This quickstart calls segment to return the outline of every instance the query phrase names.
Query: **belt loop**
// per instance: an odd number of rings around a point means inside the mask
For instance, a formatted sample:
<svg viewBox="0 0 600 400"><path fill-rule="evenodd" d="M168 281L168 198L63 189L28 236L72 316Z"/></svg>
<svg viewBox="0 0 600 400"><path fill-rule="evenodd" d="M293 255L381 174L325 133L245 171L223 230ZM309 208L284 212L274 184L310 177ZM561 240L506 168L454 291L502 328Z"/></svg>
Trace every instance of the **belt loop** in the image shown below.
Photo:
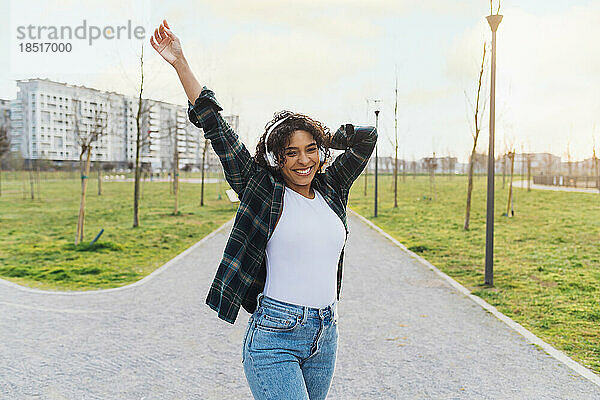
<svg viewBox="0 0 600 400"><path fill-rule="evenodd" d="M257 295L257 304L256 308L257 310L260 306L260 299L265 296L264 295L262 292Z"/></svg>
<svg viewBox="0 0 600 400"><path fill-rule="evenodd" d="M330 305L331 318L333 322L337 320L337 300Z"/></svg>
<svg viewBox="0 0 600 400"><path fill-rule="evenodd" d="M303 310L302 321L301 319L301 324L304 325L307 319L308 313L308 306L302 306Z"/></svg>

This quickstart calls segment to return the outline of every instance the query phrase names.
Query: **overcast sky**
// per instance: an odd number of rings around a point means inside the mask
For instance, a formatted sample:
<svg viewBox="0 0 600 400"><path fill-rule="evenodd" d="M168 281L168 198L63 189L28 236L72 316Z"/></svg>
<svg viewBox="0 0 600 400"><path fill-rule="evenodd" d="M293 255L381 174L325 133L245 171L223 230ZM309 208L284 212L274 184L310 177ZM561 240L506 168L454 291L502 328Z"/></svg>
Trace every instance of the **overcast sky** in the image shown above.
<svg viewBox="0 0 600 400"><path fill-rule="evenodd" d="M100 1L0 1L0 51L9 57L0 57L0 98L16 97L16 80L38 77L133 95L139 82L139 50L144 42L145 96L185 106L187 99L174 70L149 46L148 35L165 17L182 42L184 53L200 82L214 90L226 113L240 114L240 136L254 155L256 141L275 111L288 109L314 116L333 130L343 123L375 125L373 107L369 108L366 99L381 99L379 155L392 155L394 135L394 85L396 70L398 78L398 119L399 155L409 160L432 154L457 156L464 163L472 145L472 114L469 101L474 102L483 42L491 43L491 32L484 17L490 13L489 0L413 0L193 1L106 0ZM568 146L574 159L590 158L595 135L597 153L600 149L600 53L596 42L600 36L600 1L572 0L504 0L500 6L504 17L497 34L496 154L503 152L511 144L519 151L553 152L565 159ZM145 39L96 40L91 46L84 40L62 40L73 44L72 53L20 53L17 26L80 26L85 18L88 26L139 25L146 28ZM488 103L478 151L487 151Z"/></svg>

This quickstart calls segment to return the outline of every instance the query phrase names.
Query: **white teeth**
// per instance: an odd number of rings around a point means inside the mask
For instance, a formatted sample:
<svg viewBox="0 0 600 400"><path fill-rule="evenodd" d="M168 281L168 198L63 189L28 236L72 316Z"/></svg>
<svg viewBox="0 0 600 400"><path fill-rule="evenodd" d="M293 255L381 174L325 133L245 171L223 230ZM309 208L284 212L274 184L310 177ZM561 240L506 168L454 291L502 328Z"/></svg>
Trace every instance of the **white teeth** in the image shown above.
<svg viewBox="0 0 600 400"><path fill-rule="evenodd" d="M310 167L304 170L297 170L294 172L296 172L303 175L307 175L309 174L312 167Z"/></svg>

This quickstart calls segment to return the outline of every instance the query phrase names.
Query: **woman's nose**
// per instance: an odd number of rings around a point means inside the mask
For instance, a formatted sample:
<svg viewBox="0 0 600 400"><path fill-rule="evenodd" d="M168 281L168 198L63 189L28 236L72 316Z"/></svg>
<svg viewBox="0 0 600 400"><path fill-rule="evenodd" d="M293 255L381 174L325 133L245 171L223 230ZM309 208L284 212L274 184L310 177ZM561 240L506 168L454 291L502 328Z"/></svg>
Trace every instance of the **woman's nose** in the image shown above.
<svg viewBox="0 0 600 400"><path fill-rule="evenodd" d="M307 164L310 160L310 159L307 154L308 153L302 152L300 155L299 160L301 164Z"/></svg>

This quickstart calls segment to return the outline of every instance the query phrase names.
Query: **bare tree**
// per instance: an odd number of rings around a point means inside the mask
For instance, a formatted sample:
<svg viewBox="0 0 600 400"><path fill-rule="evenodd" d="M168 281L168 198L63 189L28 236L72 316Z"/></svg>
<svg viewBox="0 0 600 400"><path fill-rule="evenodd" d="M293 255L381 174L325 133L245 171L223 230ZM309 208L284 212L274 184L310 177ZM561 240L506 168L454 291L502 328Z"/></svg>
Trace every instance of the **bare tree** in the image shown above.
<svg viewBox="0 0 600 400"><path fill-rule="evenodd" d="M97 161L96 164L97 169L98 191L98 196L101 196L102 194L102 180L101 165L99 161Z"/></svg>
<svg viewBox="0 0 600 400"><path fill-rule="evenodd" d="M432 157L423 158L424 166L429 175L430 189L430 199L434 201L436 197L435 182L435 172L438 165L437 160L435 156L435 151Z"/></svg>
<svg viewBox="0 0 600 400"><path fill-rule="evenodd" d="M369 159L369 161L365 167L363 174L364 174L364 187L363 196L367 197L367 188L368 174L369 164L371 159Z"/></svg>
<svg viewBox="0 0 600 400"><path fill-rule="evenodd" d="M27 166L29 179L30 185L30 194L31 200L35 200L35 180L33 174L33 161L31 158L27 160Z"/></svg>
<svg viewBox="0 0 600 400"><path fill-rule="evenodd" d="M493 14L493 7L492 0L490 0L490 13ZM497 14L499 14L501 4L500 0L498 2L498 7L496 13Z"/></svg>
<svg viewBox="0 0 600 400"><path fill-rule="evenodd" d="M394 124L395 142L395 147L394 145L395 152L394 175L394 204L393 209L398 207L397 199L398 191L397 183L398 179L398 137L397 126L398 122L397 119L398 97L398 75L396 69L395 74L395 101L394 114L394 118L395 126Z"/></svg>
<svg viewBox="0 0 600 400"><path fill-rule="evenodd" d="M4 158L9 154L10 150L9 123L1 123L0 126L0 197L2 193L1 181L2 177L2 163Z"/></svg>
<svg viewBox="0 0 600 400"><path fill-rule="evenodd" d="M524 154L524 146L525 145L521 144L521 153L520 160L521 172L520 170L521 182L524 176L525 176L525 172L524 167L525 169ZM522 183L521 183L521 187L522 187Z"/></svg>
<svg viewBox="0 0 600 400"><path fill-rule="evenodd" d="M209 139L206 139L204 143L203 153L202 155L201 176L201 197L200 206L204 206L204 194L205 172L206 164L207 152L209 147L210 141Z"/></svg>
<svg viewBox="0 0 600 400"><path fill-rule="evenodd" d="M440 157L441 169L443 174L449 173L448 172L448 157Z"/></svg>
<svg viewBox="0 0 600 400"><path fill-rule="evenodd" d="M180 147L180 141L179 134L180 130L177 122L170 119L167 125L167 134L171 137L171 141L173 150L172 175L173 173L173 185L172 189L174 196L174 209L173 214L176 215L179 213L179 184L180 160L181 156ZM194 143L198 144L198 141L190 138L186 135L184 139L185 148L187 149L189 144Z"/></svg>
<svg viewBox="0 0 600 400"><path fill-rule="evenodd" d="M549 152L544 155L544 159L546 170L547 175L550 177L552 177L553 173L553 163L554 165L553 155Z"/></svg>
<svg viewBox="0 0 600 400"><path fill-rule="evenodd" d="M81 186L81 197L75 242L75 246L83 240L84 234L86 196L87 184L90 168L91 151L93 146L106 131L108 120L107 112L102 108L102 102L98 103L90 103L89 108L83 109L80 99L72 98L72 111L73 133L76 141L80 149L79 160L80 164ZM105 97L106 103L108 107L108 97Z"/></svg>
<svg viewBox="0 0 600 400"><path fill-rule="evenodd" d="M505 186L505 181L507 165L507 152L506 152L501 156L502 158L502 187L504 190Z"/></svg>
<svg viewBox="0 0 600 400"><path fill-rule="evenodd" d="M150 135L142 130L142 125L145 119L149 119L148 117L153 106L153 105L150 101L146 101L142 98L144 81L143 60L143 46L142 44L140 59L140 72L141 72L136 114L136 152L134 166L134 193L133 216L133 226L134 228L139 226L139 214L140 192L141 164L141 149L149 148L150 144Z"/></svg>
<svg viewBox="0 0 600 400"><path fill-rule="evenodd" d="M177 126L169 125L168 130L170 132L172 132L173 142L173 181L174 207L173 214L176 215L179 213L178 207L179 203L179 180L180 162L179 143L177 130Z"/></svg>
<svg viewBox="0 0 600 400"><path fill-rule="evenodd" d="M510 161L511 165L510 170L510 175L509 192L507 206L506 216L513 216L515 212L512 212L512 203L513 183L514 165L515 153L514 149L511 149L506 155L506 156Z"/></svg>
<svg viewBox="0 0 600 400"><path fill-rule="evenodd" d="M565 181L566 186L569 186L572 178L572 157L570 149L570 142L568 142L567 145L566 155L567 157L567 169L568 175L566 178L566 183Z"/></svg>
<svg viewBox="0 0 600 400"><path fill-rule="evenodd" d="M590 174L592 177L592 183L595 175L595 185L600 194L600 172L599 168L600 164L600 160L596 154L596 147L595 136L593 133L592 138L592 157L590 165ZM587 186L587 176L586 178L586 188ZM596 127L594 123L594 132Z"/></svg>
<svg viewBox="0 0 600 400"><path fill-rule="evenodd" d="M483 101L482 112L479 114L480 101L485 63L486 45L484 42L482 59L478 82L477 94L475 106L473 110L474 116L474 133L472 131L473 145L469 159L468 174L468 182L464 230L468 230L470 222L471 202L473 186L473 172L477 143L481 128L481 121L485 108L485 100Z"/></svg>
<svg viewBox="0 0 600 400"><path fill-rule="evenodd" d="M449 165L451 176L455 175L456 171L456 166L457 158L455 157L450 156L449 163Z"/></svg>

